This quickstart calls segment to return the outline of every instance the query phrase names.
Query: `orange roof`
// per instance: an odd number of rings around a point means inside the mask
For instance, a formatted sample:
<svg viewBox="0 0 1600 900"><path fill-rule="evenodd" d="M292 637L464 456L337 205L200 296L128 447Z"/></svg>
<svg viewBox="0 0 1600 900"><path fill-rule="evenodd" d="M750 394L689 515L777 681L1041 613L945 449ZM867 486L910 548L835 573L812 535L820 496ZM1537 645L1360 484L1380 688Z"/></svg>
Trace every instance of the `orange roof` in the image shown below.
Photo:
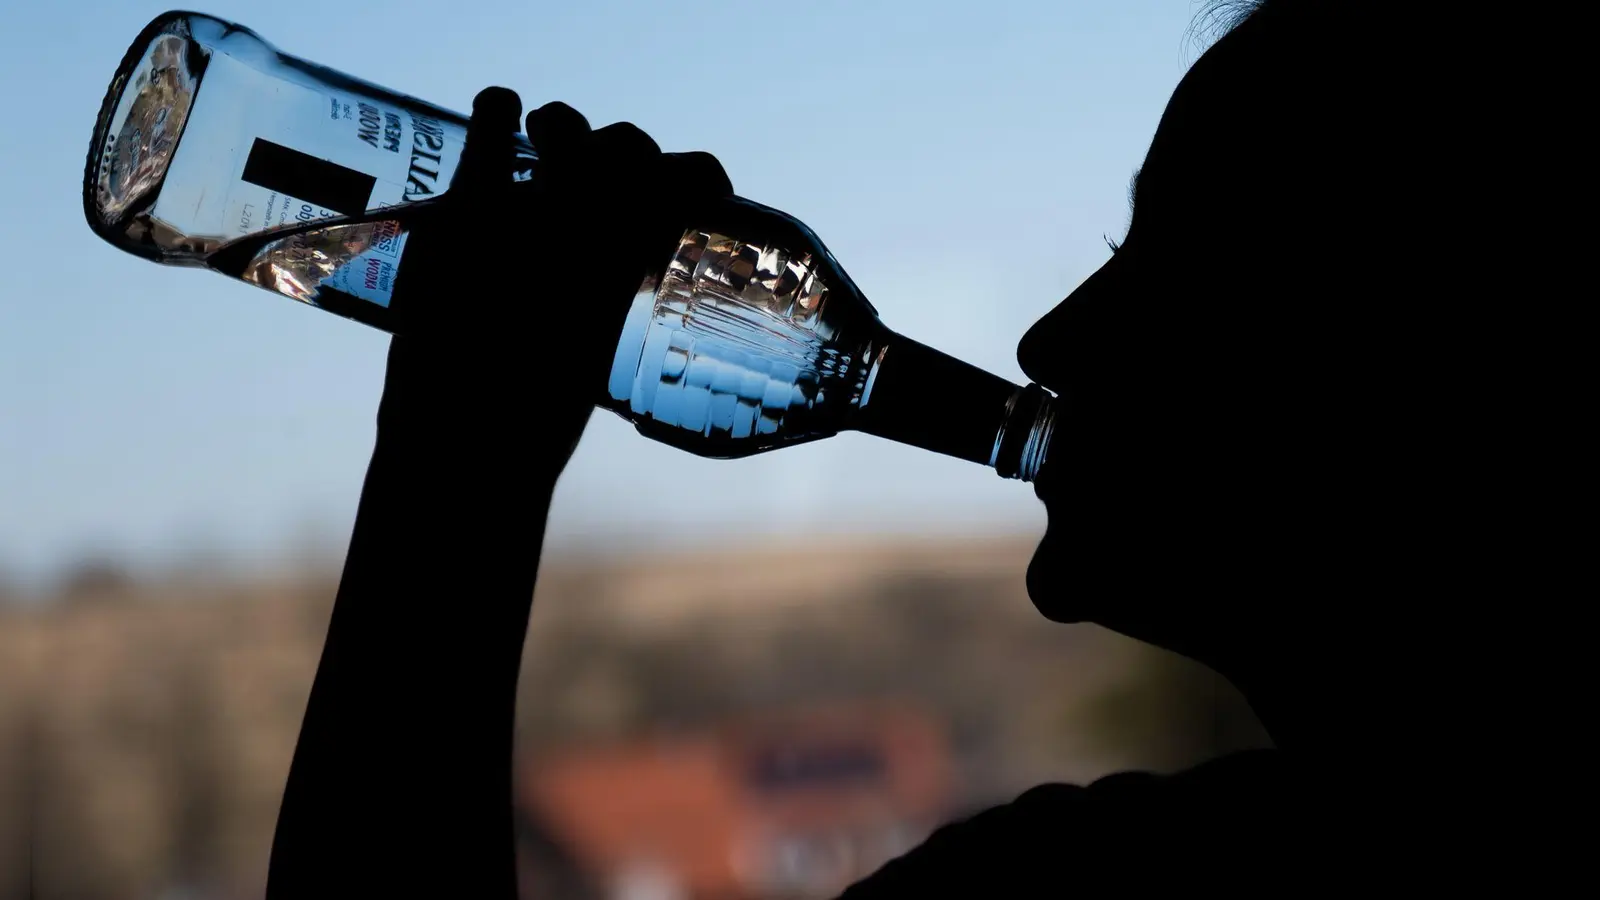
<svg viewBox="0 0 1600 900"><path fill-rule="evenodd" d="M741 860L770 835L865 826L881 821L932 818L943 814L953 775L942 733L931 720L910 710L853 708L815 711L739 723L707 733L649 738L627 743L578 749L543 759L524 770L523 796L590 871L615 874L637 866L662 866L697 893L737 893L752 875L741 870Z"/></svg>

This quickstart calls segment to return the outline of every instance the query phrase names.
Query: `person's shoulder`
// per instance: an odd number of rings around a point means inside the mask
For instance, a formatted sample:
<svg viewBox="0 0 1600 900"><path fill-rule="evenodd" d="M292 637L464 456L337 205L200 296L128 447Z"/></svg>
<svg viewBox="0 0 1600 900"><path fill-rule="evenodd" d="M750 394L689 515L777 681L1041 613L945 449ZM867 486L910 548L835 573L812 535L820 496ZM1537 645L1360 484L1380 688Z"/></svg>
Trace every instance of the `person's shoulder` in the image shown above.
<svg viewBox="0 0 1600 900"><path fill-rule="evenodd" d="M1136 772L1112 774L1086 785L1046 784L1029 790L1010 802L941 828L919 846L848 890L841 900L910 896L1052 896L1089 881L1117 881L1122 887L1180 877L1189 884L1208 881L1208 870L1224 885L1249 881L1260 857L1282 855L1300 832L1292 819L1306 811L1295 774L1276 750L1253 750L1232 754L1171 775ZM1240 871L1241 855L1251 860Z"/></svg>

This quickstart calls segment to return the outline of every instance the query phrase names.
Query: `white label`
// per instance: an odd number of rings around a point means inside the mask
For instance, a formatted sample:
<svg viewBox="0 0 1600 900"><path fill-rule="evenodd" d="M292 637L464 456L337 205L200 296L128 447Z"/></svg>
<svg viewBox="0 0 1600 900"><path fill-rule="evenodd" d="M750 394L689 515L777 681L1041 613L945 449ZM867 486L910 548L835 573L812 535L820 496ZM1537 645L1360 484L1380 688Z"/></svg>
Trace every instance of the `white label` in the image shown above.
<svg viewBox="0 0 1600 900"><path fill-rule="evenodd" d="M347 208L365 199L365 210L436 196L446 188L458 162L465 128L455 119L441 120L363 98L329 93L329 88L286 81L221 54L211 55L153 214L178 232L204 242L221 242L282 224L281 207L267 215L273 191L287 195L289 219L297 213L301 202L327 206L287 184L252 185L243 179L253 149L259 139L372 179L369 196L345 203Z"/></svg>
<svg viewBox="0 0 1600 900"><path fill-rule="evenodd" d="M429 199L445 191L455 171L466 132L461 123L338 92L330 86L289 81L216 52L209 59L184 133L152 214L180 233L214 246L266 231ZM387 307L405 239L390 222L328 229L273 242L259 254L246 279L301 300L314 301L317 288L322 285Z"/></svg>

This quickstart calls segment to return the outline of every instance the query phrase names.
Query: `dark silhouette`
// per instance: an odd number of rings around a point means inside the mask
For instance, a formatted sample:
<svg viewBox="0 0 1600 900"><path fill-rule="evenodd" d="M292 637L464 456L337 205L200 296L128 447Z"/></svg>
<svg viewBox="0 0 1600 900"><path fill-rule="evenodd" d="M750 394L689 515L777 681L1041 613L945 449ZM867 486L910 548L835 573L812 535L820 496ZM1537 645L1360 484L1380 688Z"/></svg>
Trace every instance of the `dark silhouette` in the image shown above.
<svg viewBox="0 0 1600 900"><path fill-rule="evenodd" d="M1444 654L1464 647L1429 600L1505 589L1518 569L1497 483L1489 428L1499 395L1477 391L1483 363L1464 327L1473 291L1451 233L1447 179L1433 178L1439 124L1411 68L1433 44L1407 6L1269 0L1225 7L1236 19L1177 86L1137 176L1133 223L1111 259L1023 337L1018 358L1029 376L1062 395L1064 424L1039 488L1051 522L1028 575L1031 597L1051 620L1097 623L1207 663L1242 689L1277 744L1166 777L1127 773L1085 787L1047 786L946 829L848 892L848 897L1061 895L1094 884L1282 887L1288 881L1324 885L1453 843L1438 823L1469 803L1437 739L1451 715L1440 683L1467 677ZM601 382L614 329L642 273L698 200L732 191L711 156L665 154L629 124L592 131L579 113L557 103L530 113L525 127L548 165L543 178L507 191L498 181L520 105L508 90L479 95L464 158L441 223L418 229L410 259L438 261L401 283L395 305L417 325L393 341L376 445L332 621L286 792L272 856L271 896L512 896L515 889L511 787L513 697L548 500L591 411L591 394L569 386ZM516 327L478 330L469 311L487 304ZM535 393L524 387L555 370L562 390ZM402 800L388 786L402 775L413 788ZM616 240L601 255L589 236Z"/></svg>

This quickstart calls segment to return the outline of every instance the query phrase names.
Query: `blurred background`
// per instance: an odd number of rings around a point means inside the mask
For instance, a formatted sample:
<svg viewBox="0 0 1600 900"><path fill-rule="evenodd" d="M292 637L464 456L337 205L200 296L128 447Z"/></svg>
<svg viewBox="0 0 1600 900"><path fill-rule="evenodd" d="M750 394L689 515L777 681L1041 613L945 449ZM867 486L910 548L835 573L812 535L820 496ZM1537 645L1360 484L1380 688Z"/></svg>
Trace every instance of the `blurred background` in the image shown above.
<svg viewBox="0 0 1600 900"><path fill-rule="evenodd" d="M971 465L853 434L738 462L703 460L642 439L617 417L596 415L557 495L524 666L519 705L521 867L528 898L827 897L946 822L1046 780L1082 781L1127 766L1168 770L1266 739L1236 693L1206 670L1094 628L1051 625L1031 609L1022 578L1045 518L1028 488ZM0 50L13 130L0 146L10 214L0 217L0 897L218 899L259 897L276 808L327 620L371 440L386 343L382 334L211 274L158 267L115 251L88 232L79 203L83 155L106 83L129 42L166 2L91 0L8 9ZM1172 88L1205 44L1189 0L1096 3L821 0L704 9L635 0L574 4L383 2L215 2L195 8L248 25L281 49L460 110L488 83L516 87L528 107L561 98L600 123L633 120L669 150L708 149L720 156L740 193L795 214L821 234L891 327L1020 383L1015 339L1101 263L1127 224L1126 188Z"/></svg>

